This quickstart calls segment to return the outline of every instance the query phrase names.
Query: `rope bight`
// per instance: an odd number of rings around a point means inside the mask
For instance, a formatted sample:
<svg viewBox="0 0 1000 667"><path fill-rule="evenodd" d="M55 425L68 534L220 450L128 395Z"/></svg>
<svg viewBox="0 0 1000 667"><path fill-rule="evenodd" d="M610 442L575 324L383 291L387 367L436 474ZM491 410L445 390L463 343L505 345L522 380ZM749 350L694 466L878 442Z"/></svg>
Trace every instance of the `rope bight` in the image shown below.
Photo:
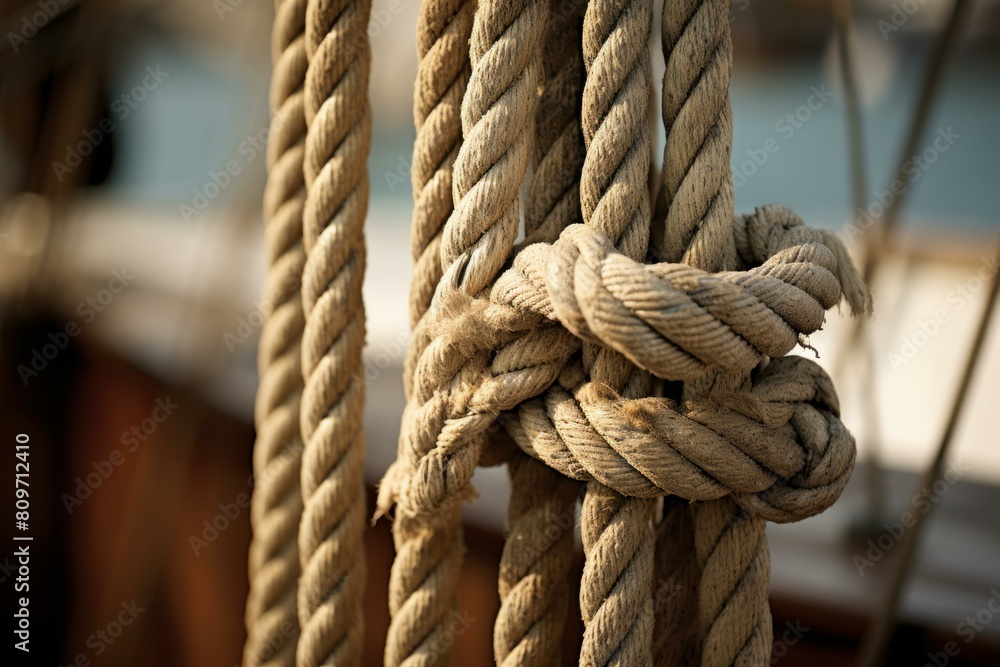
<svg viewBox="0 0 1000 667"><path fill-rule="evenodd" d="M655 198L651 191L649 122L651 0L423 0L417 24L418 69L414 97L411 338L404 369L405 406L396 458L379 487L376 517L391 513L396 554L389 581L390 626L383 658L389 666L449 664L457 633L459 576L464 555L461 507L475 495L471 481L477 466L507 464L513 492L498 584L501 605L493 632L496 664L536 666L559 663L569 598L577 510L583 546L581 666L764 665L770 657L769 562L764 523L798 521L825 510L839 497L855 465L854 441L840 420L837 395L828 375L811 359L784 356L824 324L826 311L845 299L856 316L870 314L871 296L839 238L810 228L785 206L765 205L748 214L735 214L731 171L732 115L728 93L732 64L728 0L665 1L662 27L664 156ZM281 436L262 429L258 470L273 465L275 441L296 436L289 421L301 390L301 502L292 484L258 489L247 655L280 614L298 608L297 665L361 664L364 514L361 352L365 330L360 288L365 259L363 224L369 188L364 164L370 145L368 1L282 0L276 32L274 110L296 108L301 117L274 139L268 192L269 280L302 269L301 305L286 285L284 319L271 315L262 343L258 424L283 424ZM297 555L288 543L292 512L301 510ZM283 370L300 352L304 385Z"/></svg>

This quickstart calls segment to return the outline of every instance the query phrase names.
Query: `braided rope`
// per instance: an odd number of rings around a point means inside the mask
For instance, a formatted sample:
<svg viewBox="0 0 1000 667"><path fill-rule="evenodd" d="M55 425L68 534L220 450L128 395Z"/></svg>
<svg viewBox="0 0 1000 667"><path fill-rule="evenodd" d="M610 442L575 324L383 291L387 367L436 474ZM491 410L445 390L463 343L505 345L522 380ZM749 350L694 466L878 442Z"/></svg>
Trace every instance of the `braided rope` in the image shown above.
<svg viewBox="0 0 1000 667"><path fill-rule="evenodd" d="M302 242L302 214L305 192L302 168L305 142L304 87L306 69L305 0L283 0L277 5L272 37L273 78L271 88L271 120L268 149L268 179L264 199L266 262L265 302L274 304L262 326L258 355L261 378L255 404L256 440L253 465L256 483L251 506L253 533L249 559L250 590L246 613L247 640L244 652L244 666L293 666L298 633L296 597L299 572L297 533L302 510L299 482L302 449L298 418L302 387L300 341L304 324L299 285L305 258ZM284 638L274 649L276 637Z"/></svg>
<svg viewBox="0 0 1000 667"><path fill-rule="evenodd" d="M304 219L304 238L307 256L301 289L307 324L303 333L302 368L305 384L301 409L301 428L305 443L302 468L303 513L299 537L302 571L298 596L301 631L296 664L307 666L323 664L360 665L364 630L362 603L367 573L362 544L365 522L365 494L363 472L365 443L362 422L364 387L361 359L364 336L364 314L361 293L365 264L364 224L369 188L365 163L371 146L371 111L367 93L371 54L366 32L371 0L311 1L307 7L306 31L309 60L305 94L307 130L304 168L307 188Z"/></svg>

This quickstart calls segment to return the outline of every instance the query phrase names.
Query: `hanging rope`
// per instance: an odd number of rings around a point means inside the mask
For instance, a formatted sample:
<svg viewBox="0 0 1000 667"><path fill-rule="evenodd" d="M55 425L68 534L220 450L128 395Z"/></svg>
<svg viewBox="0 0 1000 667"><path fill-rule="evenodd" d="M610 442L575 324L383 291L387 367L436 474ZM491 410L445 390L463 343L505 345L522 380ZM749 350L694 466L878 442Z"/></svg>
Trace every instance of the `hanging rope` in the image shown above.
<svg viewBox="0 0 1000 667"><path fill-rule="evenodd" d="M646 114L649 92L649 62L647 46L652 10L652 0L620 0L589 5L584 19L583 53L587 71L582 118L583 133L587 150L581 180L581 198L584 222L595 236L613 244L624 256L641 262L646 256L650 227L650 206L648 184L650 150ZM586 560L581 582L580 603L585 628L580 657L582 665L605 665L613 661L639 667L652 664L653 504L649 500L621 495L597 480L588 484L581 511L581 533ZM583 370L594 380L632 399L650 394L650 375L636 370L619 352L598 345L592 340L583 345ZM573 285L572 274L563 274L561 288Z"/></svg>
<svg viewBox="0 0 1000 667"><path fill-rule="evenodd" d="M584 20L582 51L587 72L580 120L586 149L579 187L583 225L570 224L555 241L513 248L530 137L539 136L541 174L545 165L545 134L532 131L533 107L541 80L538 59L546 19L539 2L479 4L470 42L471 76L462 107L464 141L454 164L455 208L442 233L442 279L414 337L418 341L398 457L380 488L379 513L396 506L394 530L398 553L390 585L391 624L385 662L445 663L454 640L453 622L462 545L459 505L472 496L471 477L486 448L490 427L505 410L504 428L523 451L569 477L589 482L581 517L586 563L580 601L586 626L581 664L649 664L653 663L653 498L671 495L699 502L692 521L677 523L680 504L668 501L660 528L682 525L688 555L671 552L659 564L660 575L698 593L696 635L704 664L765 661L766 553L762 520L794 521L822 510L838 496L854 465L854 443L839 421L833 388L818 366L804 359L775 360L751 381L750 372L768 357L780 357L823 324L825 311L845 296L855 312L868 312L869 296L842 244L833 235L808 229L787 209L766 206L749 216L734 217L728 163L732 131L727 91L731 58L726 3L698 4L666 39L670 62L684 52L696 74L667 74L696 104L665 105L669 139L661 205L668 220L659 247L666 257L691 263L643 265L650 228L647 130L649 1L591 2ZM503 607L496 626L496 659L513 663L548 660L559 618L559 580L524 543L540 530L539 518L555 509L539 499L536 516L516 497L500 582ZM650 397L649 374L688 383L682 403ZM516 458L511 464L513 483L523 488L539 474ZM555 233L529 214L525 227L532 240ZM675 652L658 645L657 659L666 661L700 652L689 646ZM558 563L562 543L546 557Z"/></svg>
<svg viewBox="0 0 1000 667"><path fill-rule="evenodd" d="M426 0L420 4L417 27L418 68L414 88L414 118L417 134L413 152L411 172L414 206L411 224L411 253L413 261L409 308L411 328L418 337L409 346L404 371L404 386L409 397L414 365L428 342L420 325L442 275L440 252L442 230L452 211L453 165L462 141L460 111L470 73L468 42L471 35L475 3L471 0Z"/></svg>
<svg viewBox="0 0 1000 667"><path fill-rule="evenodd" d="M362 420L364 400L364 376L361 365L365 328L361 291L365 265L364 226L369 190L366 162L371 143L371 111L367 93L371 55L367 32L371 0L335 0L331 2L309 2L306 18L307 51L309 56L305 93L305 111L308 130L303 164L307 189L304 217L304 239L307 256L302 283L302 296L306 319L302 348L302 371L305 383L301 409L301 428L305 443L301 480L304 508L299 535L302 569L299 591L299 615L302 631L296 664L310 667L321 664L360 665L364 631L362 603L366 577L363 541L366 509L363 471L365 448Z"/></svg>
<svg viewBox="0 0 1000 667"><path fill-rule="evenodd" d="M579 485L521 453L508 463L511 491L508 513L508 529L499 567L500 608L494 627L494 654L498 665L542 667L561 663L561 644L569 601L570 568L573 560L574 528ZM584 146L580 123L584 69L582 54L578 46L582 38L582 2L568 5L562 0L549 0L546 38L543 61L545 81L541 91L535 122L535 171L525 207L525 244L555 241L564 227L582 221L580 202L580 174L584 158Z"/></svg>
<svg viewBox="0 0 1000 667"><path fill-rule="evenodd" d="M244 652L244 667L267 665L293 667L298 634L297 583L300 570L297 537L302 505L299 483L302 454L299 415L302 386L300 342L304 321L300 295L300 283L305 257L302 241L302 213L305 197L303 166L305 131L303 92L306 71L305 22L305 0L281 0L277 6L272 38L273 77L271 87L271 121L268 145L268 180L264 198L265 240L267 270L263 301L274 305L262 325L258 357L261 378L255 405L256 440L253 463L255 485L251 509L253 533L249 561L250 590L246 612L247 641Z"/></svg>

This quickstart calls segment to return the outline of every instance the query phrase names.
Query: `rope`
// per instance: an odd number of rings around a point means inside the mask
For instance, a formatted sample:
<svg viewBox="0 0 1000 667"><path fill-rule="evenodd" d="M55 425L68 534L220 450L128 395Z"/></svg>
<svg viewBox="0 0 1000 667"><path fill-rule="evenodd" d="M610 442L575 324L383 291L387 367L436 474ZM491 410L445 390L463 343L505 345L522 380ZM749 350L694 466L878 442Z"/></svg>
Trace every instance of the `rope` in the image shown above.
<svg viewBox="0 0 1000 667"><path fill-rule="evenodd" d="M509 528L500 563L499 591L501 604L494 626L494 652L498 666L546 667L561 662L561 643L569 600L570 567L573 559L575 509L580 486L520 453L508 466L511 489L508 517ZM580 125L584 67L579 45L582 38L582 2L567 7L564 0L549 0L547 34L544 49L544 81L535 121L535 144L536 166L525 209L525 239L522 246L537 242L553 242L565 227L582 221L580 202L580 173L585 154Z"/></svg>
<svg viewBox="0 0 1000 667"><path fill-rule="evenodd" d="M453 643L457 580L462 558L460 504L471 495L471 477L485 442L483 430L493 419L484 420L478 433L476 417L457 424L445 424L449 418L465 411L463 392L445 392L467 374L478 376L484 371L485 354L475 355L456 367L439 362L439 349L432 343L423 349L412 375L411 392L400 435L399 455L380 490L380 512L397 502L393 531L397 552L390 580L390 626L384 661L391 666L411 661L434 665L446 660ZM453 175L454 211L442 232L441 261L448 269L441 285L445 301L477 293L492 282L511 250L518 231L519 211L518 194L527 169L537 91L541 78L540 46L544 36L544 2L534 0L521 2L482 2L476 9L470 40L471 73L461 110L464 141L455 160ZM404 478L423 477L418 464L436 464L437 495L430 507L397 483ZM447 462L427 456L439 439L447 441ZM431 336L439 313L425 313L428 325L414 337Z"/></svg>
<svg viewBox="0 0 1000 667"><path fill-rule="evenodd" d="M250 591L246 611L247 640L244 652L245 667L264 665L293 667L298 633L296 597L299 568L297 536L302 504L299 482L302 446L298 420L302 383L299 341L305 324L299 292L305 255L302 243L302 213L305 196L303 169L305 130L303 95L306 67L305 0L282 0L277 6L272 38L273 75L271 87L271 120L268 150L269 175L264 200L266 262L265 302L275 304L262 325L258 356L261 379L255 406L256 439L253 466L256 483L251 508L253 535L249 558Z"/></svg>
<svg viewBox="0 0 1000 667"><path fill-rule="evenodd" d="M365 494L363 474L365 442L362 427L364 388L361 356L364 339L364 315L361 292L365 263L364 219L366 214L369 186L365 163L371 146L371 110L367 95L371 54L366 31L370 13L370 0L309 2L306 18L307 51L309 55L305 94L307 133L304 168L307 190L304 217L304 240L307 255L302 283L302 297L306 318L302 349L302 371L305 383L301 409L301 428L305 442L301 482L304 507L299 536L302 572L299 590L299 618L302 631L297 653L297 665L360 665L364 631L362 604L367 571L362 543L365 524Z"/></svg>
<svg viewBox="0 0 1000 667"><path fill-rule="evenodd" d="M418 68L414 88L414 117L417 135L414 147L411 172L414 201L411 229L411 253L413 261L413 275L410 288L410 326L417 336L409 347L404 370L404 386L409 397L413 367L429 341L419 333L425 330L419 325L430 305L434 291L442 276L440 253L441 231L452 212L453 165L462 141L460 109L470 73L468 50L475 5L473 0L426 0L420 4L417 27Z"/></svg>
<svg viewBox="0 0 1000 667"><path fill-rule="evenodd" d="M479 3L470 35L471 73L461 107L463 137L452 171L454 209L440 234L441 277L416 325L398 455L379 489L378 516L395 507L393 530L397 551L390 582L391 623L385 657L386 664L446 664L454 641L458 576L462 561L461 504L475 495L470 482L477 464L508 461L515 493L500 580L502 607L495 631L496 660L508 664L546 664L557 659L557 639L563 620L567 530L538 551L531 546L552 519L573 509L571 486L556 473L588 483L580 518L586 561L580 595L585 628L580 664L654 664L675 664L700 655L704 664L765 661L767 557L763 520L793 521L821 511L837 498L854 466L854 442L837 417L837 399L828 377L808 359L778 359L824 323L825 311L845 298L856 313L868 313L871 299L844 247L834 235L809 229L788 209L768 205L747 216L734 216L728 162L732 136L727 92L732 46L725 26L728 4L710 1L691 7L666 39L669 74L680 52L697 72L677 72L664 108L669 129L660 205L666 228L656 245L669 262L644 265L650 232L647 42L651 13L649 0L590 3L584 18L581 53L586 71L580 119L585 152L579 178L580 220L575 221L575 149L561 141L568 123L535 121L536 105L560 79L554 64L543 74L540 62L546 31L546 2ZM657 531L661 544L677 526L681 545L654 560L654 502L669 495L697 502L693 511L668 498ZM522 188L532 152L539 163L525 213L526 242L516 247ZM654 615L654 572L668 585L664 608L696 618L695 625ZM651 376L687 383L680 401L652 397ZM546 468L489 441L500 416L512 441ZM653 627L678 629L682 644L675 650L653 638ZM454 115L425 144L454 132ZM553 119L573 118L556 104ZM697 597L697 610L678 606Z"/></svg>
<svg viewBox="0 0 1000 667"><path fill-rule="evenodd" d="M646 256L651 222L648 186L649 144L646 110L649 92L649 65L647 45L652 11L652 0L628 0L590 4L585 15L583 49L587 75L581 124L587 151L581 178L581 201L586 227L574 228L614 244L624 257L639 261ZM651 665L653 613L652 600L653 555L652 501L623 496L597 481L587 486L581 513L581 533L586 560L581 582L580 603L584 626L580 665ZM650 379L647 373L636 373L622 355L592 342L583 346L583 366L593 379L635 399L650 392ZM557 279L568 282L573 273L564 273Z"/></svg>

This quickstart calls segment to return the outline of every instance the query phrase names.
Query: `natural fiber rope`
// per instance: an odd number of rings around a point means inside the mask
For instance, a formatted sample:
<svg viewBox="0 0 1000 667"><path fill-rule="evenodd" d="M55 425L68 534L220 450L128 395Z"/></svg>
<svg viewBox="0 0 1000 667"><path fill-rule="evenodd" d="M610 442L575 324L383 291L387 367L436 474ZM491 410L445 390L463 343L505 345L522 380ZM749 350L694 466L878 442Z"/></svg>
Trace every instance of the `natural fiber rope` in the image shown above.
<svg viewBox="0 0 1000 667"><path fill-rule="evenodd" d="M299 538L302 567L299 594L300 637L296 664L309 667L321 664L360 665L364 631L362 603L366 577L363 538L366 512L363 471L365 447L362 419L364 399L364 376L361 364L365 330L361 290L365 264L364 226L369 190L366 162L371 143L371 111L367 93L371 56L367 33L371 0L310 1L305 22L309 60L305 99L308 130L304 166L307 190L304 220L304 238L307 256L301 289L306 319L302 350L302 370L305 381L301 410L301 426L305 444L302 467L303 513Z"/></svg>
<svg viewBox="0 0 1000 667"><path fill-rule="evenodd" d="M807 360L778 360L749 379L754 366L787 352L823 324L825 310L845 296L855 311L867 311L870 299L842 244L831 234L809 230L787 209L766 206L750 216L733 217L729 171L716 163L729 152L727 70L720 102L716 70L731 60L727 34L703 42L719 45L692 94L706 95L701 112L711 121L701 144L672 149L691 152L692 178L680 177L665 204L668 226L661 247L696 265L643 264L649 231L647 100L649 2L592 3L584 23L583 52L588 72L580 121L588 148L579 184L583 225L570 225L554 244L538 243L513 252L539 78L538 56L545 23L539 3L483 3L477 9L469 48L472 72L462 107L464 141L454 164L455 209L442 233L443 276L414 337L418 341L397 460L380 488L379 514L396 505L394 532L398 554L390 584L392 623L385 653L387 664L444 664L454 641L453 617L462 552L460 505L472 496L471 479L500 411L510 411L503 425L526 452L590 484L580 519L587 561L580 601L587 627L581 663L652 664L654 647L652 498L672 493L699 502L695 522L677 522L680 504L669 500L661 527L680 526L685 544L696 548L697 559L671 552L656 566L668 582L698 574L687 565L704 565L697 614L704 631L702 656L711 665L738 658L760 663L767 566L762 519L793 520L820 511L838 495L854 461L853 441L836 418L836 398L824 377ZM502 596L534 624L507 612L497 621L497 659L534 660L539 635L552 636L548 611L559 606L557 586L538 569L536 603L516 590L533 576L533 555L512 545L505 551ZM649 373L688 384L680 405L650 396ZM541 526L515 498L511 531L516 546ZM657 645L658 662L697 654L689 645L674 653ZM527 215L526 233L552 236L536 215ZM527 485L523 462L513 459L514 484ZM690 577L668 599L692 598ZM507 451L485 452L491 463L510 456ZM765 578L763 613L758 605L761 572ZM738 618L739 604L750 604L751 614ZM707 20L696 13L689 24Z"/></svg>
<svg viewBox="0 0 1000 667"><path fill-rule="evenodd" d="M665 259L679 260L707 271L734 269L738 266L727 224L733 213L733 192L730 159L732 140L732 117L728 91L732 65L732 44L728 18L732 0L689 0L663 5L662 44L665 62L662 111L667 137L664 152L661 193L665 223L661 252ZM770 653L771 618L768 603L768 559L764 520L734 513L732 502L727 499L692 508L695 544L700 574L698 613L701 658L703 665L763 664ZM697 393L686 386L687 395Z"/></svg>
<svg viewBox="0 0 1000 667"><path fill-rule="evenodd" d="M652 0L620 0L589 5L585 16L583 50L587 74L581 123L587 150L581 178L581 199L585 224L599 237L615 245L625 257L641 261L647 253L650 224L650 207L648 186L649 142L646 113L649 91L649 62L647 45L652 11ZM581 582L580 603L584 626L580 665L601 666L610 664L651 665L653 612L652 599L653 562L652 501L620 495L597 481L588 484L581 511L581 533L586 560ZM603 383L632 398L648 395L650 384L648 373L636 372L620 353L590 343L583 346L583 366L594 381ZM569 283L574 279L564 273L560 279Z"/></svg>
<svg viewBox="0 0 1000 667"><path fill-rule="evenodd" d="M250 590L246 612L247 639L243 662L246 667L262 665L293 667L298 636L297 583L300 571L297 538L302 502L299 483L302 445L298 419L302 387L300 341L304 323L299 287L305 256L302 241L302 211L305 198L303 160L305 139L304 86L306 68L305 25L305 0L282 0L277 4L272 39L273 74L271 88L271 121L268 145L268 179L264 200L267 273L264 301L273 305L262 326L258 354L261 380L255 403L256 440L253 461L255 485L251 508L253 532L249 561Z"/></svg>
<svg viewBox="0 0 1000 667"><path fill-rule="evenodd" d="M508 463L511 494L508 513L508 529L500 563L499 590L501 605L494 626L494 653L497 664L512 667L546 667L561 663L561 643L569 600L570 567L573 559L574 528L579 486L521 453ZM544 81L535 122L536 168L525 206L525 244L555 241L565 227L581 221L580 174L584 158L584 145L580 125L584 68L580 44L582 37L582 2L566 4L566 0L550 0L544 56Z"/></svg>
<svg viewBox="0 0 1000 667"><path fill-rule="evenodd" d="M470 72L468 44L471 34L475 4L474 0L426 0L420 4L417 27L418 68L414 90L414 119L417 133L411 166L414 206L411 224L411 253L413 261L409 308L411 329L417 336L409 347L404 370L404 387L409 395L413 367L428 342L422 335L421 321L428 308L442 274L441 255L441 232L453 209L453 165L462 141L460 111Z"/></svg>
<svg viewBox="0 0 1000 667"><path fill-rule="evenodd" d="M511 251L517 234L519 215L518 194L527 169L537 89L541 82L541 44L544 37L544 3L540 0L520 2L483 2L477 7L470 42L471 75L461 109L464 142L456 158L453 175L455 209L442 234L441 257L453 279L442 285L454 295L477 293L492 282ZM436 664L447 661L454 638L455 593L463 549L459 511L461 502L471 493L470 479L485 441L483 432L465 438L460 425L447 435L441 431L456 405L447 403L442 393L454 376L423 363L436 353L432 346L424 349L415 370L400 440L400 455L380 492L380 507L385 508L395 500L398 504L393 528L397 551L390 582L390 626L384 661L391 666L409 662ZM455 451L449 452L457 477L446 478L451 501L430 510L411 503L409 495L399 491L392 478L409 476L441 437L452 441ZM466 370L481 375L485 354Z"/></svg>

